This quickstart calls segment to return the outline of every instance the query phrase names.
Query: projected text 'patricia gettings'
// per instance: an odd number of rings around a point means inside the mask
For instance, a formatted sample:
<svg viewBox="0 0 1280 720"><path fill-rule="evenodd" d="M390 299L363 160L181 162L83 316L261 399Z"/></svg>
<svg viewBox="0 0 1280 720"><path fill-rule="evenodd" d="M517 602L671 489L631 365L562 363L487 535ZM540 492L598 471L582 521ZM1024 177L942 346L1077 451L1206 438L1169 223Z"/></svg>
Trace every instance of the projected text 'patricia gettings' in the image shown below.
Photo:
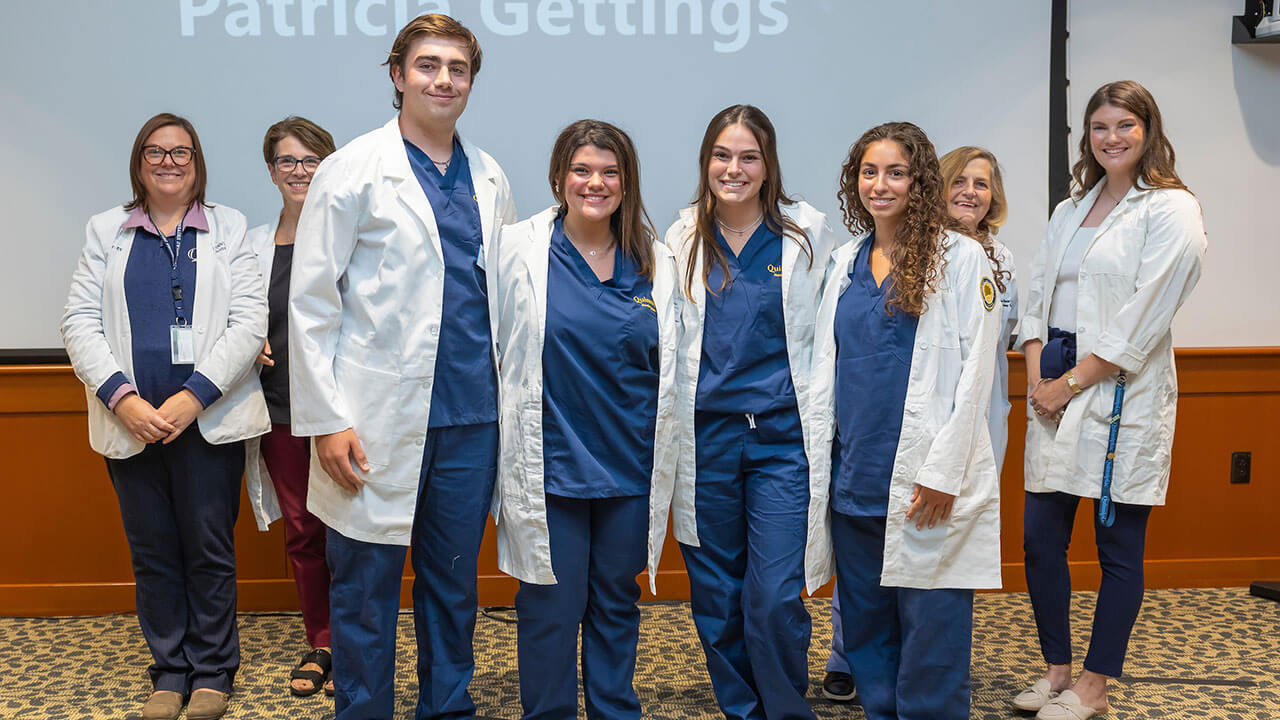
<svg viewBox="0 0 1280 720"><path fill-rule="evenodd" d="M422 13L441 12L471 23L472 17L454 14L452 4L469 15L478 7L479 20L488 31L501 36L517 36L535 32L554 37L580 33L593 36L711 35L715 52L732 53L743 49L754 35L779 35L788 28L787 0L466 0L454 4L446 0L178 0L182 36L220 30L232 37L310 37L318 34L380 36L393 35L412 18Z"/></svg>

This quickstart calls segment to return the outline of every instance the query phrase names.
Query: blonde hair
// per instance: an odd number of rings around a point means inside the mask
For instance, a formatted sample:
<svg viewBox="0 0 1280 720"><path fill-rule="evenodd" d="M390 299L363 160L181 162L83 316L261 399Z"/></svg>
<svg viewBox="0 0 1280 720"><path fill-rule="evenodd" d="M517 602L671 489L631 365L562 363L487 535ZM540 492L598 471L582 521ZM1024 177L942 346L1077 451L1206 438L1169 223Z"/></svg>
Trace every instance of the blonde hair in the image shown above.
<svg viewBox="0 0 1280 720"><path fill-rule="evenodd" d="M991 199L987 213L978 222L972 234L983 246L992 267L995 282L1002 293L1006 291L1008 282L1012 280L1012 273L1004 267L995 253L993 238L1007 219L1008 209L1000 167L994 155L988 150L974 146L963 146L950 151L939 159L945 197L956 180L973 160L982 159L987 161L991 168Z"/></svg>

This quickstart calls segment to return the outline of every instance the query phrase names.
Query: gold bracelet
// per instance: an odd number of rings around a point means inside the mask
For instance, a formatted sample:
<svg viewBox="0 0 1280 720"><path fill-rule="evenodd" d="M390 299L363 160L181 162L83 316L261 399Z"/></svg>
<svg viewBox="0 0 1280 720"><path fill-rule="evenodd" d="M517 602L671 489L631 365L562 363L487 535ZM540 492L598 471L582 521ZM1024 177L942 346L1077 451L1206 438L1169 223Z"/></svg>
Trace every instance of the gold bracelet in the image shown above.
<svg viewBox="0 0 1280 720"><path fill-rule="evenodd" d="M1072 391L1074 396L1082 393L1083 389L1074 378L1074 368L1066 372L1063 376L1067 384Z"/></svg>

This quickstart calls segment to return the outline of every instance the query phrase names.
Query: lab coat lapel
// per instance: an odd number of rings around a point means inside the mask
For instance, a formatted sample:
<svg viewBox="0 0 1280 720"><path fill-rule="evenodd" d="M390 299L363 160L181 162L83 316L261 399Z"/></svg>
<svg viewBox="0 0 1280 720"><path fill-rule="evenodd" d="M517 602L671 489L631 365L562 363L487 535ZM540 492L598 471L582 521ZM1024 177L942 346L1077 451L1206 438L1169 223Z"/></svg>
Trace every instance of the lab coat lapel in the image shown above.
<svg viewBox="0 0 1280 720"><path fill-rule="evenodd" d="M1094 204L1105 182L1099 182L1076 204L1064 227L1060 232L1062 237L1067 238L1067 242L1063 242L1056 250L1056 254L1047 266L1042 280L1043 296L1046 302L1045 311L1047 320L1048 302L1053 296L1053 290L1056 284L1060 268L1072 235L1078 230Z"/></svg>
<svg viewBox="0 0 1280 720"><path fill-rule="evenodd" d="M498 178L494 168L485 160L484 156L474 144L459 136L459 140L467 159L471 174L473 187L481 221L483 237L486 241L491 238L495 228L497 186Z"/></svg>
<svg viewBox="0 0 1280 720"><path fill-rule="evenodd" d="M521 256L535 292L535 300L538 316L539 348L545 347L545 333L547 298L549 250L554 221L559 208L556 205L540 213L532 219L534 226L532 237L521 250Z"/></svg>
<svg viewBox="0 0 1280 720"><path fill-rule="evenodd" d="M384 175L387 179L395 181L396 194L425 227L430 242L428 244L442 264L443 256L440 236L429 201L409 163L407 152L399 127L398 118L394 118L383 127L378 149L382 156L382 166Z"/></svg>

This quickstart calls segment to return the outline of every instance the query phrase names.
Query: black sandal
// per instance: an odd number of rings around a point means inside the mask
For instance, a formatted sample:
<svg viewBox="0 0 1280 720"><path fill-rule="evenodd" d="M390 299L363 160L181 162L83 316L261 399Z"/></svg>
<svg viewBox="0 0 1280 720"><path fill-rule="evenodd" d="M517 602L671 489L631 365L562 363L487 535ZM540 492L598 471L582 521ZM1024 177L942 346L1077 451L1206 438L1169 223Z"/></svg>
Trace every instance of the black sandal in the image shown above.
<svg viewBox="0 0 1280 720"><path fill-rule="evenodd" d="M314 649L304 656L290 675L290 692L295 696L304 697L313 695L320 691L330 675L332 667L332 660L330 652L322 649ZM297 679L306 680L312 682L312 688L305 690L299 690L291 682ZM308 664L314 664L322 667L322 672L313 670L305 670L301 668Z"/></svg>

